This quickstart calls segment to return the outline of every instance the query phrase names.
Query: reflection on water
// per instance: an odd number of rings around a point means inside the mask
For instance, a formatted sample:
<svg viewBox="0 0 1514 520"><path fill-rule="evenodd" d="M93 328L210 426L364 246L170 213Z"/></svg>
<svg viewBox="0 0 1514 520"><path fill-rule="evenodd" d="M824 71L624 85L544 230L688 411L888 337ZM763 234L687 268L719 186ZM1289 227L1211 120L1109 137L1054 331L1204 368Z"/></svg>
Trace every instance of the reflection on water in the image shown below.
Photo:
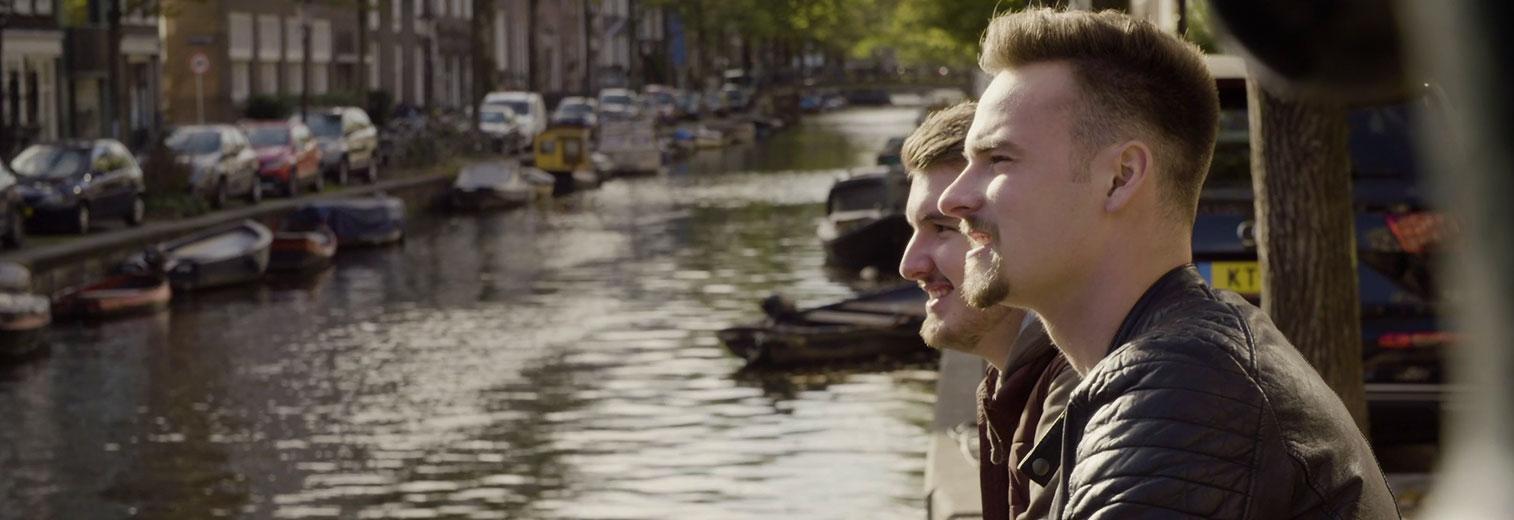
<svg viewBox="0 0 1514 520"><path fill-rule="evenodd" d="M826 189L841 167L867 162L885 138L908 131L913 110L873 110L824 115L759 145L702 153L666 177L620 180L542 208L497 215L419 219L402 247L344 252L335 268L320 277L204 294L175 303L171 313L102 325L59 327L51 357L0 371L0 515L34 518L550 518L917 517L935 372L929 367L788 376L751 376L714 340L713 330L759 316L755 301L777 289L809 304L849 294L851 289L825 277L813 227Z"/></svg>

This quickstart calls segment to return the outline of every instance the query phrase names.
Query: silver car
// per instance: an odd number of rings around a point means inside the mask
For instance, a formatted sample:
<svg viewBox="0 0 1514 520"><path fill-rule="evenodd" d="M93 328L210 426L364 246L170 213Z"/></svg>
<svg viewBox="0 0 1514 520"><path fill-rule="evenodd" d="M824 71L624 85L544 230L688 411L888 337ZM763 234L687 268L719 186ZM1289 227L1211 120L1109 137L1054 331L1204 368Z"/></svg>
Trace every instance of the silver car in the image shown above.
<svg viewBox="0 0 1514 520"><path fill-rule="evenodd" d="M232 196L245 197L251 204L262 200L262 189L257 173L259 164L256 154L239 128L229 125L194 125L177 128L165 143L173 151L176 161L190 169L189 188L192 193L207 198L215 208L224 207Z"/></svg>

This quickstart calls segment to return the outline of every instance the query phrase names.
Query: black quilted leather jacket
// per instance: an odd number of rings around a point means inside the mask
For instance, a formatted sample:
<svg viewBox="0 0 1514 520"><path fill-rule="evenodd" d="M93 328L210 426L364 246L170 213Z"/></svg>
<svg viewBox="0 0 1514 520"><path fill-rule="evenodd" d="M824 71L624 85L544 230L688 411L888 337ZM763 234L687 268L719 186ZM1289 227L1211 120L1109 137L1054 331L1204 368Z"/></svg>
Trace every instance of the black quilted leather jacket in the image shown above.
<svg viewBox="0 0 1514 520"><path fill-rule="evenodd" d="M1372 451L1340 400L1260 310L1236 295L1210 289L1193 266L1184 266L1165 275L1136 303L1113 340L1111 353L1087 373L1067 404L1060 444L1054 440L1039 444L1022 468L1060 451L1061 484L1052 509L1055 518L1223 518L1248 519L1321 518L1399 518L1396 505Z"/></svg>

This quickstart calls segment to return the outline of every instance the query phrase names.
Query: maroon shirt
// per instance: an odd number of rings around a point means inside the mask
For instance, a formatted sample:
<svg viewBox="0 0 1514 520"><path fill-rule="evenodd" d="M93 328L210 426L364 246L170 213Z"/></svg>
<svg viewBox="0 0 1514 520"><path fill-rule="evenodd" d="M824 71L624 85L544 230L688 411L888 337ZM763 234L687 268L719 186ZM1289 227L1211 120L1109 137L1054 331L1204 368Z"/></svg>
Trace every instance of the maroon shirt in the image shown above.
<svg viewBox="0 0 1514 520"><path fill-rule="evenodd" d="M1011 520L1025 513L1029 506L1029 477L1016 468L1036 443L1036 429L1041 420L1045 400L1053 381L1070 367L1057 349L1053 346L1043 326L1037 321L1022 331L1011 352L1022 354L1012 360L1007 373L1002 373L991 365L987 367L978 395L978 415L980 446L980 479L983 519L988 520Z"/></svg>

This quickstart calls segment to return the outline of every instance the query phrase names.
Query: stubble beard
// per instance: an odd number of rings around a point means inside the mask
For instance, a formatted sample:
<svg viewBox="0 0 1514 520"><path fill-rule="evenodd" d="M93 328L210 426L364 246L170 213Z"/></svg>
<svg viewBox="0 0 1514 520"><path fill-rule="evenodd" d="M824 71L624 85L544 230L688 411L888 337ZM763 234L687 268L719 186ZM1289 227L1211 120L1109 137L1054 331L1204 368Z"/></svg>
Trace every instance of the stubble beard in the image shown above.
<svg viewBox="0 0 1514 520"><path fill-rule="evenodd" d="M1003 271L1002 258L996 250L989 250L990 258L986 265L979 265L984 262L971 258L967 259L963 288L963 292L967 302L972 306L979 309L987 309L1003 302L1008 296L1010 288L1009 281Z"/></svg>

